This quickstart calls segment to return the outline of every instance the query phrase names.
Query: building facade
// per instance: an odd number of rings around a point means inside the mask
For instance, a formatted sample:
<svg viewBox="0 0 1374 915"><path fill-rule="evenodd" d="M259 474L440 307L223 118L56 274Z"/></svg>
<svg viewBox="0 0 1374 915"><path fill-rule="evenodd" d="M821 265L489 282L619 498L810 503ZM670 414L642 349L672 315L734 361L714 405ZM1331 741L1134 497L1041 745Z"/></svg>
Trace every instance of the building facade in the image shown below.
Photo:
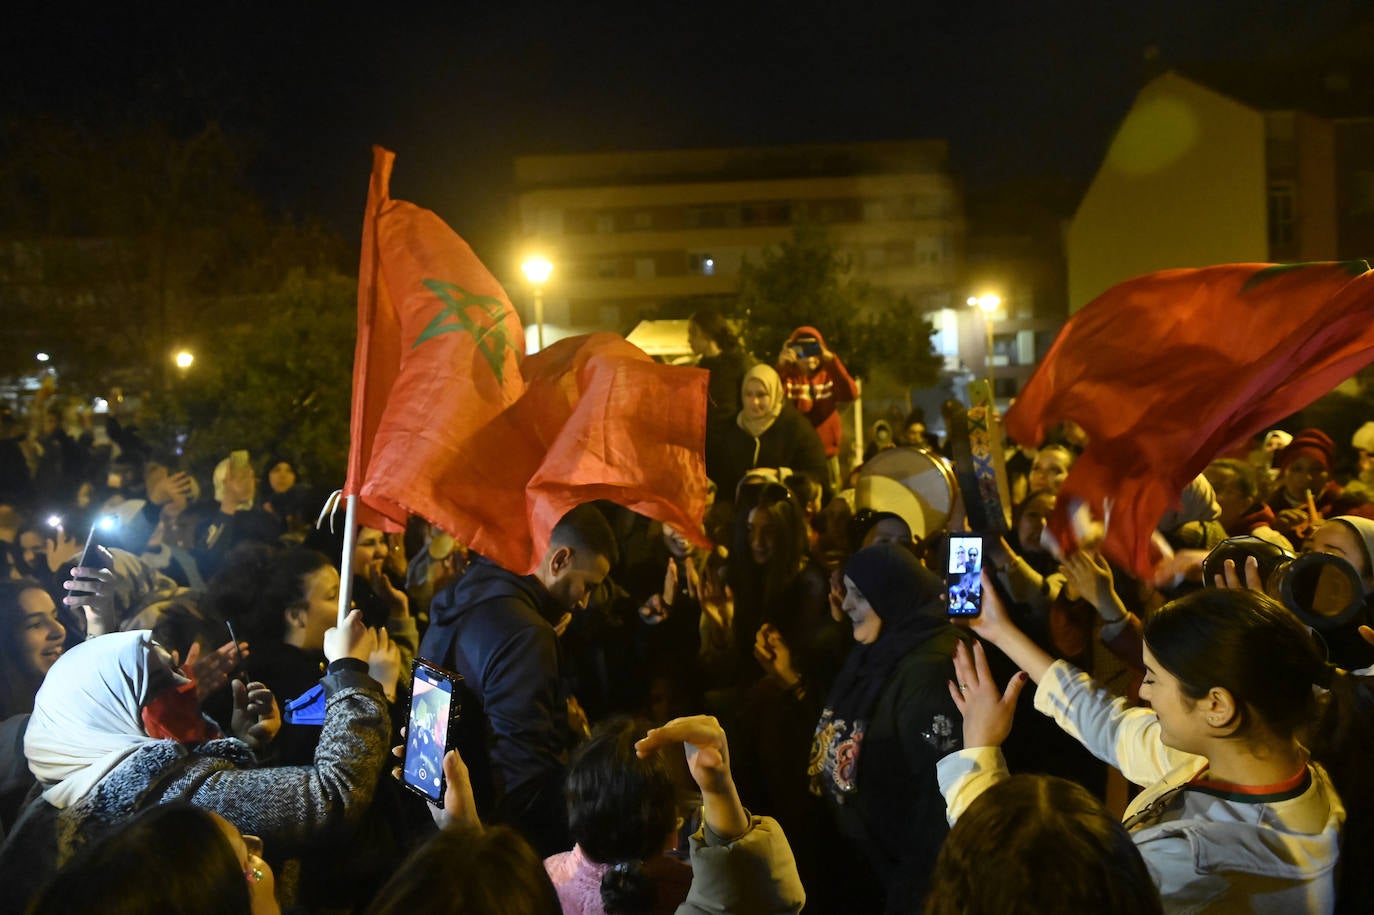
<svg viewBox="0 0 1374 915"><path fill-rule="evenodd" d="M596 329L625 333L643 318L686 317L693 301L733 293L742 262L791 237L796 225L824 227L831 242L851 257L857 277L906 297L919 312L948 308L956 300L962 271L964 222L960 192L948 169L944 141L895 142L522 157L516 160L518 247L522 257L536 252L556 265L542 295L549 339Z"/></svg>

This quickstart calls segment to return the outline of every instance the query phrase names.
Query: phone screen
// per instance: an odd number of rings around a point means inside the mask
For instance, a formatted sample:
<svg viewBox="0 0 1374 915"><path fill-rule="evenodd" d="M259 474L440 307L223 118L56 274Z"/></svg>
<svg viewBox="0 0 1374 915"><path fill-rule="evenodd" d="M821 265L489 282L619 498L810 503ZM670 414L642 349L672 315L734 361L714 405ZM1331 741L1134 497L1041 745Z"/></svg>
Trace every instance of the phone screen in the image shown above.
<svg viewBox="0 0 1374 915"><path fill-rule="evenodd" d="M437 805L441 805L445 787L443 775L442 760L446 750L454 699L452 679L417 660L414 670L403 767L403 782Z"/></svg>
<svg viewBox="0 0 1374 915"><path fill-rule="evenodd" d="M983 543L981 535L950 535L946 574L946 587L948 598L948 615L953 616L976 616L981 610Z"/></svg>

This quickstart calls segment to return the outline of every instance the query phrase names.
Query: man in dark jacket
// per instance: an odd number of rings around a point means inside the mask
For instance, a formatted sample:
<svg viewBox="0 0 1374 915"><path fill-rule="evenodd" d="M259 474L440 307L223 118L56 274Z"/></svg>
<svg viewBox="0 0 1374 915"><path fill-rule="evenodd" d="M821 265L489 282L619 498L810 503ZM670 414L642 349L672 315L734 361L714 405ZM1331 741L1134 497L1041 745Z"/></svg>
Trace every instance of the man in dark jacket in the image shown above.
<svg viewBox="0 0 1374 915"><path fill-rule="evenodd" d="M431 606L431 624L420 645L420 656L464 677L457 694L462 706L455 741L469 769L477 807L483 820L504 822L519 827L543 857L570 848L562 786L573 735L568 723L568 697L560 679L561 661L557 625L569 612L584 607L590 593L606 576L618 553L610 525L595 507L583 504L567 513L553 530L549 545L534 574L522 577L485 560L476 561L461 579L436 595Z"/></svg>

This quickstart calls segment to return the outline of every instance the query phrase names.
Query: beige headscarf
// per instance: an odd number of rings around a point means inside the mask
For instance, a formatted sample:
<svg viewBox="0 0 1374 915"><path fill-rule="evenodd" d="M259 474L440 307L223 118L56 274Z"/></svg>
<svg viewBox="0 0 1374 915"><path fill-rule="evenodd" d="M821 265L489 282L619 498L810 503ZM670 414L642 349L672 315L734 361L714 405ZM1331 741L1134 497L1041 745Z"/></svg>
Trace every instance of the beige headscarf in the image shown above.
<svg viewBox="0 0 1374 915"><path fill-rule="evenodd" d="M741 383L741 393L750 380L757 380L762 383L771 395L771 404L769 413L764 417L755 419L748 416L746 410L742 408L737 418L738 426L755 438L762 436L782 412L785 402L782 383L779 375L773 367L760 362L747 371Z"/></svg>

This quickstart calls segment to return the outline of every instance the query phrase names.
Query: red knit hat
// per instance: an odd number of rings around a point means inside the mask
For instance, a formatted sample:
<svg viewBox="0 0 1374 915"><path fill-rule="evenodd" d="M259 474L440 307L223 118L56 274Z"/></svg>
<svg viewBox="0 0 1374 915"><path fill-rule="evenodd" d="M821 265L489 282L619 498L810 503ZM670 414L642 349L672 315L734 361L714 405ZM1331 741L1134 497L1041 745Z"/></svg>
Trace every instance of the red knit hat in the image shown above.
<svg viewBox="0 0 1374 915"><path fill-rule="evenodd" d="M1309 428L1301 431L1295 435L1290 444L1278 453L1276 462L1278 469L1283 470L1299 457L1306 456L1317 459L1329 471L1331 467L1334 451L1334 441L1319 429Z"/></svg>

